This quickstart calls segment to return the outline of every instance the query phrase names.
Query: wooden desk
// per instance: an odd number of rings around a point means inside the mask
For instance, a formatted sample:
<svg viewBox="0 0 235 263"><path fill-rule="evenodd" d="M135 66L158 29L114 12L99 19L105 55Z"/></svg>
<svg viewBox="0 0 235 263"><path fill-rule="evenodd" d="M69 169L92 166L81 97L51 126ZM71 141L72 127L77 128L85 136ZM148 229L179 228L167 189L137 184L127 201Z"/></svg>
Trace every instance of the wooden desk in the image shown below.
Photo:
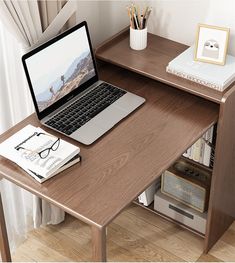
<svg viewBox="0 0 235 263"><path fill-rule="evenodd" d="M169 86L146 77L110 64L104 64L100 69L100 75L102 79L133 92L146 98L146 103L91 146L87 147L68 139L67 140L79 146L83 159L82 163L70 168L42 184L36 182L16 165L0 156L0 174L8 180L61 208L68 213L90 225L92 229L93 261L106 261L106 226L129 204L166 169L211 126L218 120L220 106L215 103ZM32 115L5 133L0 138L1 142L26 125L30 124L40 126L35 115ZM2 246L2 255L8 255L7 246ZM11 260L7 256L3 260Z"/></svg>
<svg viewBox="0 0 235 263"><path fill-rule="evenodd" d="M166 72L166 67L170 61L185 50L187 46L181 44L152 34L148 34L148 46L145 50L139 51L131 50L129 46L129 27L122 31L102 44L97 50L96 57L103 61L113 64L166 84L188 93L194 94L209 101L212 101L218 104L219 116L217 128L217 138L215 154L214 167L212 172L212 176L210 196L206 230L204 251L207 252L223 234L233 221L235 217L235 175L235 167L234 163L235 157L235 122L233 121L235 113L235 86L233 82L227 89L221 92L215 90L184 79L173 75ZM204 118L202 114L200 118Z"/></svg>

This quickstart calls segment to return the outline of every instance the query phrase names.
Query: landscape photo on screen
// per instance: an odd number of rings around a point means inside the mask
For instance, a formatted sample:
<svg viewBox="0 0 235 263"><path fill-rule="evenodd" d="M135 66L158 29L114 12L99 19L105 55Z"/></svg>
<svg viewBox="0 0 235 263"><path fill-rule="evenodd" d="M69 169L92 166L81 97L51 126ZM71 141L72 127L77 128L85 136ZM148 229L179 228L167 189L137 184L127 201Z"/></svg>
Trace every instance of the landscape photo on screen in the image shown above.
<svg viewBox="0 0 235 263"><path fill-rule="evenodd" d="M40 112L48 107L69 93L94 76L95 76L95 71L85 27L83 27L51 45L28 59L27 64L30 77L38 106Z"/></svg>

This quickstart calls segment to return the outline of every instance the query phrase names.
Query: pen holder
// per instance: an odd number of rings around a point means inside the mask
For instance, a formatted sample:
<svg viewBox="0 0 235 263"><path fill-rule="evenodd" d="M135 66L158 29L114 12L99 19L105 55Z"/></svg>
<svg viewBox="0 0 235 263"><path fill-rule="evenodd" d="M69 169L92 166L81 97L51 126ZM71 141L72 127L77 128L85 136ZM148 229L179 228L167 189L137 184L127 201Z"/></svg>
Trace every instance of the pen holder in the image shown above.
<svg viewBox="0 0 235 263"><path fill-rule="evenodd" d="M147 46L147 28L142 29L138 30L139 29L134 29L130 27L130 47L135 50L142 50L146 48Z"/></svg>

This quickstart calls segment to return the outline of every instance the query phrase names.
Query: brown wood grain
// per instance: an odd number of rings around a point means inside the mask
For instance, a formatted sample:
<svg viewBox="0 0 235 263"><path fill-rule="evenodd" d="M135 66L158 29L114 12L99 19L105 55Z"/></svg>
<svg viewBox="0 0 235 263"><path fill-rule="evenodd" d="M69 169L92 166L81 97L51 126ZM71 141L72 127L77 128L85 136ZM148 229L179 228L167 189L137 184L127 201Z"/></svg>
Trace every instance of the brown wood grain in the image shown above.
<svg viewBox="0 0 235 263"><path fill-rule="evenodd" d="M138 51L132 50L129 46L129 30L128 28L116 35L107 42L107 41L96 50L96 57L101 60L117 65L159 81L202 97L215 102L219 104L223 96L226 91L222 92L209 88L173 75L166 72L166 67L169 62L185 50L188 46L163 38L159 36L148 33L148 44L146 50ZM230 88L234 85L232 84Z"/></svg>
<svg viewBox="0 0 235 263"><path fill-rule="evenodd" d="M215 161L212 178L210 198L208 215L206 239L205 249L206 253L222 235L231 224L235 217L235 164L234 166L235 158L235 124L234 120L235 112L235 86L224 95L221 103L217 133L217 137L215 157Z"/></svg>
<svg viewBox="0 0 235 263"><path fill-rule="evenodd" d="M86 147L71 140L67 140L81 147L82 163L73 166L62 173L41 184L36 182L16 165L2 157L0 159L0 171L5 178L60 207L71 214L87 223L100 227L105 226L110 222L169 166L218 119L218 105L178 90L131 72L113 66L108 65L99 71L102 78L145 97L147 101L142 107L119 124L90 147ZM39 125L36 116L32 115L0 137L0 142L7 138L27 124Z"/></svg>
<svg viewBox="0 0 235 263"><path fill-rule="evenodd" d="M11 257L9 245L8 240L7 231L5 221L3 208L1 196L1 192L0 195L0 247L1 257L3 262L11 262Z"/></svg>

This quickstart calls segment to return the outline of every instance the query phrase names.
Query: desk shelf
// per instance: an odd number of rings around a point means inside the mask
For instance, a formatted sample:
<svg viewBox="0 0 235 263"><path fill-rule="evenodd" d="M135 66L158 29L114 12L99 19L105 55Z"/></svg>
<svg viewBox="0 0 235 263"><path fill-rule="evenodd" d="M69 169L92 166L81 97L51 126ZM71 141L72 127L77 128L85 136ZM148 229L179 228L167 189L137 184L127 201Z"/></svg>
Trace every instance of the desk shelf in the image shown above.
<svg viewBox="0 0 235 263"><path fill-rule="evenodd" d="M169 62L189 47L188 46L148 33L148 46L145 50L139 51L132 50L129 46L129 28L128 28L115 35L96 49L96 57L101 60L111 63L140 74L169 85L196 95L217 103L220 103L224 95L233 85L232 83L225 91L221 92L178 77L166 72L166 67Z"/></svg>

